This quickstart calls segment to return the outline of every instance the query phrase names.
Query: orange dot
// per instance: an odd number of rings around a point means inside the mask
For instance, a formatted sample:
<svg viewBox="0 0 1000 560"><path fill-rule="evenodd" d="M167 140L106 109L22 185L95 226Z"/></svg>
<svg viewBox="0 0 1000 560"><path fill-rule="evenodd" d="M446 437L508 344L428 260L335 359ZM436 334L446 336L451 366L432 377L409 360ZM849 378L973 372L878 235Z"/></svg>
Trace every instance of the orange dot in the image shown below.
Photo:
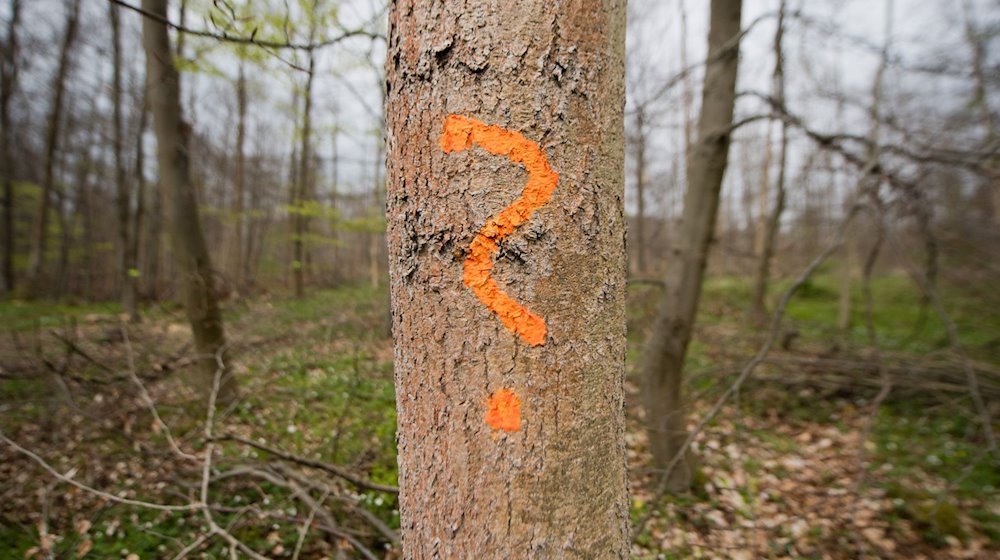
<svg viewBox="0 0 1000 560"><path fill-rule="evenodd" d="M500 389L487 399L487 410L485 418L486 423L494 429L508 431L508 432L519 431L521 422L520 414L521 408L521 401L515 393L507 389Z"/></svg>

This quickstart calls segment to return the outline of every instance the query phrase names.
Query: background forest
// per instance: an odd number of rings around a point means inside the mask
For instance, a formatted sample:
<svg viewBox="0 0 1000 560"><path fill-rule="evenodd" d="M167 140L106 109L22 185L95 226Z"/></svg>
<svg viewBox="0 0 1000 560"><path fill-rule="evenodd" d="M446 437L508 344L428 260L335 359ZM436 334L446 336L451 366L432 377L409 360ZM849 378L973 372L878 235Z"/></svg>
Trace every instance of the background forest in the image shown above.
<svg viewBox="0 0 1000 560"><path fill-rule="evenodd" d="M138 0L2 0L0 92L0 558L400 558L395 406L385 207L384 78L388 6L380 0L178 0L160 17ZM1000 3L995 0L744 0L740 32L709 50L709 1L633 0L628 3L625 127L628 276L627 444L634 558L993 558L1000 553L1000 457L995 434L1000 404L1000 45ZM169 29L169 51L158 60L180 72L179 113L203 253L199 289L187 283L194 227L178 226L181 187L164 188L153 114L161 104L148 91L144 25ZM697 144L705 75L737 48L739 61L724 178L715 207L694 195L686 157ZM694 307L687 335L661 330L679 260L699 255L708 261L698 294L682 294ZM677 395L665 412L650 401L649 380L659 374L656 342L684 337L676 371ZM668 412L682 437L660 444L650 441L649 427ZM700 220L709 224L705 245L685 245L685 228Z"/></svg>

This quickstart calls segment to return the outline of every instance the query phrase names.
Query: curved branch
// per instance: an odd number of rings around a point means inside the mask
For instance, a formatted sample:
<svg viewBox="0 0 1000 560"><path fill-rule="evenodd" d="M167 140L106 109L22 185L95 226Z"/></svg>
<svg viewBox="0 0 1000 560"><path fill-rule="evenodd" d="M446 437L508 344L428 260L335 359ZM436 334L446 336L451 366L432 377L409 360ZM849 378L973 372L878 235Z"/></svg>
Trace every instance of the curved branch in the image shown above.
<svg viewBox="0 0 1000 560"><path fill-rule="evenodd" d="M340 35L319 41L312 42L274 41L256 38L256 30L250 36L234 35L224 32L220 33L203 30L193 29L176 23L165 17L150 12L122 0L108 0L109 2L139 14L144 17L151 19L179 32L195 36L208 38L231 43L257 46L262 48L310 51L338 44L348 38L360 36L369 38L373 40L386 40L383 35L369 30L363 27L355 29L342 29Z"/></svg>

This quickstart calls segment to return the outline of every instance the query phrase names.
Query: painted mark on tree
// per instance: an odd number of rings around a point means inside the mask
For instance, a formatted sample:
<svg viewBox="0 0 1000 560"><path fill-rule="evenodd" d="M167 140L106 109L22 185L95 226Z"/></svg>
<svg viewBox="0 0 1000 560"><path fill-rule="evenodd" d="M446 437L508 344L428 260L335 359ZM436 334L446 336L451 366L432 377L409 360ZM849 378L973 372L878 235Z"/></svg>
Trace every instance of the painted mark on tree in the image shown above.
<svg viewBox="0 0 1000 560"><path fill-rule="evenodd" d="M497 126L487 125L475 119L451 114L446 119L439 146L447 153L464 151L475 144L493 154L507 156L512 162L522 164L529 173L529 178L520 197L484 224L470 245L469 254L464 263L463 281L484 305L497 316L505 327L519 335L524 342L532 346L544 345L546 333L545 321L506 294L492 277L493 256L499 249L499 244L504 238L529 219L535 210L549 201L558 181L558 175L551 167L546 156L537 144L518 133Z"/></svg>
<svg viewBox="0 0 1000 560"><path fill-rule="evenodd" d="M470 245L468 256L464 262L463 281L483 304L500 319L501 323L531 346L543 345L546 337L546 324L543 318L533 313L505 293L491 275L494 255L499 249L499 244L504 238L530 219L534 211L549 201L558 183L558 173L552 169L545 154L536 142L529 140L519 133L471 118L452 114L446 118L439 143L445 153L462 152L475 144L493 154L507 157L514 163L523 165L530 177L518 199L491 218L482 226ZM487 400L486 422L494 429L508 431L519 431L521 401L514 392L507 389L500 389Z"/></svg>
<svg viewBox="0 0 1000 560"><path fill-rule="evenodd" d="M486 423L494 429L508 431L519 431L521 422L520 416L521 402L518 396L512 391L508 389L500 389L487 400L487 411L485 419Z"/></svg>

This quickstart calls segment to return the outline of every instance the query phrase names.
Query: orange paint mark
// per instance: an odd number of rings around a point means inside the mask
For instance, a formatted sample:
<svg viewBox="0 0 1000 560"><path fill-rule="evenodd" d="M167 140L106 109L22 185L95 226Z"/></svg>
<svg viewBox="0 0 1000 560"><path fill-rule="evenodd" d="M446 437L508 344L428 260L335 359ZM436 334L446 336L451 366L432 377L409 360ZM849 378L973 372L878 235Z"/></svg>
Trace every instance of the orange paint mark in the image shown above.
<svg viewBox="0 0 1000 560"><path fill-rule="evenodd" d="M463 281L486 307L499 317L503 325L520 336L524 342L532 346L544 345L546 333L545 321L508 296L491 276L493 265L492 257L499 249L499 244L504 238L529 219L535 210L548 202L558 182L558 173L552 169L545 154L536 142L529 140L519 133L467 117L452 114L447 117L439 143L442 150L447 153L464 151L475 144L493 154L506 156L514 163L522 164L530 176L520 197L484 224L470 245L469 254L464 264Z"/></svg>
<svg viewBox="0 0 1000 560"><path fill-rule="evenodd" d="M507 389L500 389L487 399L487 412L485 418L486 423L496 430L503 430L509 432L519 431L521 423L520 414L521 402L518 396L513 392Z"/></svg>

